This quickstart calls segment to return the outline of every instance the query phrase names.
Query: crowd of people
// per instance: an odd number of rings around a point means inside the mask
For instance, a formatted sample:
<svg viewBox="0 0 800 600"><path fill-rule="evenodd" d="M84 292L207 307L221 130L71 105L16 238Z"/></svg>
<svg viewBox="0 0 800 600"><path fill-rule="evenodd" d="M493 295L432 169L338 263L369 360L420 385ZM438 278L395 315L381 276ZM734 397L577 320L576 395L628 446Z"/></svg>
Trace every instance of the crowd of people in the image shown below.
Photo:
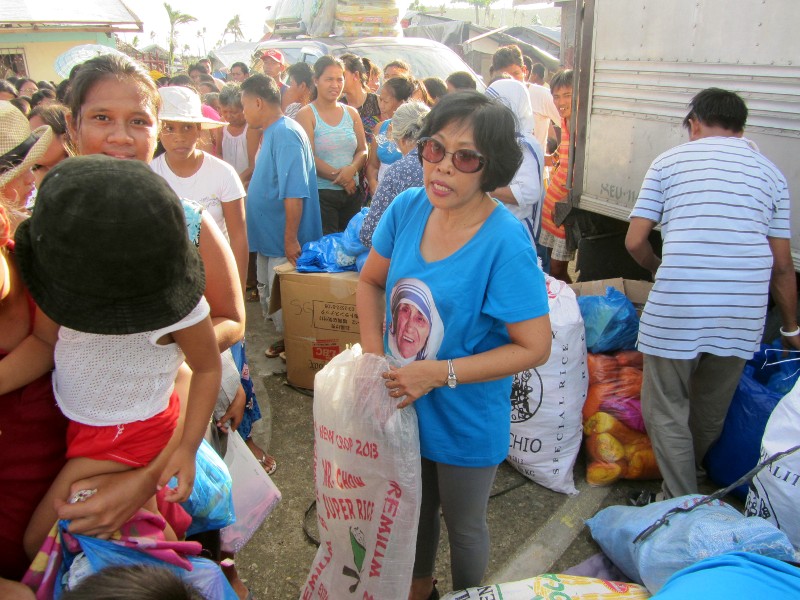
<svg viewBox="0 0 800 600"><path fill-rule="evenodd" d="M203 60L177 76L155 80L142 66L121 56L103 56L88 60L57 86L14 77L0 82L0 248L0 484L5 493L0 531L0 591L4 597L31 597L18 582L58 517L70 520L70 532L108 537L142 507L165 517L164 538L179 539L186 533L177 505L192 489L195 453L209 423L223 434L236 429L269 474L278 464L252 437L252 427L261 415L249 376L244 343L246 298L260 301L263 315L282 334L282 313L267 314L275 267L298 260L304 244L345 229L354 215L369 205L359 237L370 252L359 278L357 301L363 351L390 355L398 364L382 376L401 408L414 403L419 418L423 476L422 507L410 599L439 598L434 579L440 512L448 527L453 587L459 589L479 585L487 569L490 545L486 517L490 487L508 449L511 376L547 361L551 340L544 272L569 282L568 264L574 257L554 216L556 203L565 202L573 81L570 69L553 74L547 87L543 65L527 63L518 46L505 46L494 53L490 84L482 94L471 72L417 80L410 65L398 59L380 68L367 58L349 54L289 65L277 48L261 53L262 74L235 62L222 82ZM670 398L647 399L673 384L665 364L645 360L645 417L666 433L676 416L663 413ZM656 221L659 199L643 195L635 211L629 246L639 261L655 272L659 264L644 240ZM716 106L695 104L687 125L701 138L714 124ZM779 286L788 340L797 341L786 274ZM674 494L691 488L693 454L664 489ZM782 239L788 230L783 207L771 224L764 210L764 233ZM671 464L675 442L655 440L659 464ZM241 599L250 594L229 562L224 572ZM282 339L263 351L268 358L286 357ZM644 343L659 337L646 309ZM738 358L714 367L714 374L742 369ZM785 267L783 243L773 248ZM201 541L214 549L213 533ZM176 474L177 489L165 485ZM680 379L684 388L693 366Z"/></svg>

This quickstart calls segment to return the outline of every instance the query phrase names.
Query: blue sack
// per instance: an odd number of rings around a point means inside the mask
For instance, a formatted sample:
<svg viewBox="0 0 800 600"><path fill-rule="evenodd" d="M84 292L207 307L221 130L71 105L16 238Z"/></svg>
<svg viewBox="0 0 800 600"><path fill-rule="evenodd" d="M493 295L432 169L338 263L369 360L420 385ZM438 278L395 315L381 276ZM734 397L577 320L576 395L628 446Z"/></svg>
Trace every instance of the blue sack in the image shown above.
<svg viewBox="0 0 800 600"><path fill-rule="evenodd" d="M187 531L187 535L209 531L223 528L235 522L232 493L232 481L226 465L222 459L213 449L207 441L203 440L197 452L196 465L196 475L193 489L189 499L180 505L192 516L192 523Z"/></svg>
<svg viewBox="0 0 800 600"><path fill-rule="evenodd" d="M577 300L585 325L587 349L589 353L599 353L635 349L638 334L639 320L634 306L622 292L610 286L606 290L605 296L579 296Z"/></svg>
<svg viewBox="0 0 800 600"><path fill-rule="evenodd" d="M768 364L782 360L780 340L770 345L762 345L760 350L746 364L730 405L720 437L708 451L704 460L708 474L714 482L723 487L730 485L758 464L762 440L768 419L782 397L790 391L800 375L800 363L794 361L777 364ZM735 489L732 494L743 500L747 497L749 484L745 483Z"/></svg>
<svg viewBox="0 0 800 600"><path fill-rule="evenodd" d="M316 241L307 242L302 248L301 256L297 259L296 268L298 272L332 272L355 271L356 258L347 253L342 242L343 233L335 233L326 235Z"/></svg>
<svg viewBox="0 0 800 600"><path fill-rule="evenodd" d="M107 567L145 565L167 569L177 575L180 579L196 588L205 598L225 600L238 600L238 596L228 582L218 565L213 561L200 557L190 556L186 557L193 567L191 572L134 549L121 546L110 541L79 535L74 535L86 557L93 572L97 572ZM61 567L60 576L65 574L75 557L64 548L64 560ZM54 599L58 600L65 591L56 585Z"/></svg>
<svg viewBox="0 0 800 600"><path fill-rule="evenodd" d="M368 251L360 239L360 234L363 224L364 219L369 210L367 206L357 213L351 219L343 233L342 242L343 248L346 253L351 256L356 257Z"/></svg>
<svg viewBox="0 0 800 600"><path fill-rule="evenodd" d="M634 582L644 584L652 594L656 593L673 574L706 558L730 552L751 552L784 561L794 561L794 549L786 534L767 521L757 517L745 517L734 508L718 500L695 508L689 512L670 515L668 524L658 528L648 537L634 544L634 539L674 507L692 507L705 497L699 495L689 495L650 504L644 507L612 506L602 510L586 522L594 539L612 562Z"/></svg>

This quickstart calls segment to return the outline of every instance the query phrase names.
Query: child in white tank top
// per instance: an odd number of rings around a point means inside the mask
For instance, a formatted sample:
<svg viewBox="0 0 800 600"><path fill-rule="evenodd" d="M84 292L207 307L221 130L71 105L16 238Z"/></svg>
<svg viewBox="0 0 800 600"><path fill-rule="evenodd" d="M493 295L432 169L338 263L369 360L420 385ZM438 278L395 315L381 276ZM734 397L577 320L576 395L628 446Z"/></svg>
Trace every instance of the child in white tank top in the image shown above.
<svg viewBox="0 0 800 600"><path fill-rule="evenodd" d="M95 476L145 466L167 447L179 422L180 403L173 384L184 358L193 371L183 431L176 433L171 455L158 481L161 488L175 475L179 485L165 494L168 501L183 502L192 492L195 473L195 455L208 424L220 384L220 358L207 303L204 298L205 277L199 253L187 236L182 204L166 182L140 161L124 161L98 155L66 159L50 172L41 185L34 216L18 226L15 258L24 281L38 308L33 334L0 362L0 382L15 389L49 371L55 355L54 392L60 408L68 418L67 462L32 516L24 538L25 550L33 556L57 519L54 500L68 501L72 483ZM158 514L154 497L143 507Z"/></svg>

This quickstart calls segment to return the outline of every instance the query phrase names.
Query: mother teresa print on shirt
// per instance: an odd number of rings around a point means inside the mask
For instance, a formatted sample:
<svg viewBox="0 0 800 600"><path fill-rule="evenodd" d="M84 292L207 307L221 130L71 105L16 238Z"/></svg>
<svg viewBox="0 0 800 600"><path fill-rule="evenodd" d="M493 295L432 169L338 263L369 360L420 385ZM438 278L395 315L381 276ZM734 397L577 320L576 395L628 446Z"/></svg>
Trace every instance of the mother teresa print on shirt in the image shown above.
<svg viewBox="0 0 800 600"><path fill-rule="evenodd" d="M398 279L392 290L390 298L390 319L387 330L388 352L400 365L405 365L415 360L436 359L444 334L444 327L428 286L419 279L409 278Z"/></svg>

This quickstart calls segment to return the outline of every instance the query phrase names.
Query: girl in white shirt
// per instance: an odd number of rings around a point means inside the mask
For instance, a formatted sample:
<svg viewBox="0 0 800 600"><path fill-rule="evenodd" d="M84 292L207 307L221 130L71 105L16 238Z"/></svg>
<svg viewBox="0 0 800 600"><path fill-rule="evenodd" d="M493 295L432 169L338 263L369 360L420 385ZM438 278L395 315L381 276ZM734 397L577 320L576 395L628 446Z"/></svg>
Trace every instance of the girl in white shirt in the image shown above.
<svg viewBox="0 0 800 600"><path fill-rule="evenodd" d="M227 125L202 116L199 96L191 89L178 86L159 88L162 101L159 116L162 126L160 140L166 152L153 160L150 166L155 172L164 177L179 197L191 200L203 206L213 218L228 240L235 257L243 292L247 274L248 256L244 200L245 190L235 169L225 162L197 148L201 130Z"/></svg>

